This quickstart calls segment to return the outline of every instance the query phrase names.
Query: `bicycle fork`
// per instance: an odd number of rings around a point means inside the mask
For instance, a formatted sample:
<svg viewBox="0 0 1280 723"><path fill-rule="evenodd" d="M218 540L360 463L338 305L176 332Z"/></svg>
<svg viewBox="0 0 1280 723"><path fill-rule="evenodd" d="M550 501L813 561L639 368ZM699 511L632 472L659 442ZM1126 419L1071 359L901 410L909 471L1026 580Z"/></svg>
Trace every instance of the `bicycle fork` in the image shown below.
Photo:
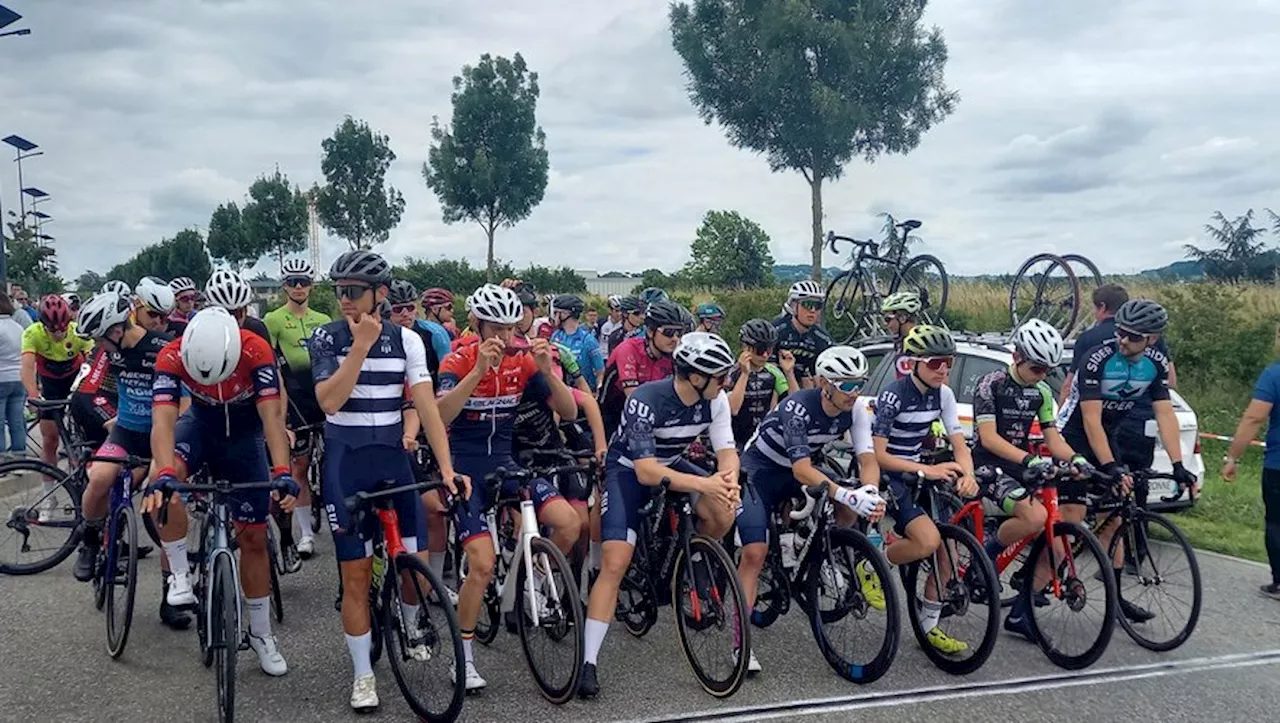
<svg viewBox="0 0 1280 723"><path fill-rule="evenodd" d="M535 575L536 567L532 550L532 540L538 536L538 523L533 503L529 500L523 500L520 505L521 523L520 541L509 569L515 569L522 564L525 568L526 580L526 592L530 601L530 616L535 627L539 625L541 611L536 598ZM514 610L515 587L503 584L501 610L506 611ZM548 599L560 600L554 576L547 574L544 581L549 586Z"/></svg>

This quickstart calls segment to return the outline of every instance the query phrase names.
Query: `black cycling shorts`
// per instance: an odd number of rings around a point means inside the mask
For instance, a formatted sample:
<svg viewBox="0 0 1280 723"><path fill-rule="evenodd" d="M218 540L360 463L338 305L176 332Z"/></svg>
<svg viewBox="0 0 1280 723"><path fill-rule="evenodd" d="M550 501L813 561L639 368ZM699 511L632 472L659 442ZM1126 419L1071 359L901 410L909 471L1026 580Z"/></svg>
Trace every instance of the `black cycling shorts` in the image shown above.
<svg viewBox="0 0 1280 723"><path fill-rule="evenodd" d="M42 398L51 401L67 399L70 395L74 381L73 375L62 378L39 377L39 382ZM41 410L38 415L40 419L57 419L58 410Z"/></svg>
<svg viewBox="0 0 1280 723"><path fill-rule="evenodd" d="M116 409L111 400L104 396L91 394L77 393L72 396L69 406L69 412L72 419L78 427L84 440L96 446L103 443L107 440L108 434L104 424L116 415Z"/></svg>

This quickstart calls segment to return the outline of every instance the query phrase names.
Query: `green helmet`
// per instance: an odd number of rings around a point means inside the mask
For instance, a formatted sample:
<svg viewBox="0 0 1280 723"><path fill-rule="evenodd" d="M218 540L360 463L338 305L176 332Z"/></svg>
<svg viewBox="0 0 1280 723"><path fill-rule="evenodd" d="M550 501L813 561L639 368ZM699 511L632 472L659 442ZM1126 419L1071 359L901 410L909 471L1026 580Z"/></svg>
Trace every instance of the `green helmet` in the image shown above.
<svg viewBox="0 0 1280 723"><path fill-rule="evenodd" d="M917 325L909 332L903 341L903 352L911 356L922 357L947 356L954 355L956 351L956 344L949 331L941 327L929 325Z"/></svg>
<svg viewBox="0 0 1280 723"><path fill-rule="evenodd" d="M695 315L698 319L703 321L711 319L716 320L723 320L725 316L723 308L716 304L712 303L704 303L699 305L696 309Z"/></svg>
<svg viewBox="0 0 1280 723"><path fill-rule="evenodd" d="M910 291L892 293L882 302L881 309L882 313L898 312L900 311L910 315L915 315L921 310L922 306L921 299L917 293Z"/></svg>

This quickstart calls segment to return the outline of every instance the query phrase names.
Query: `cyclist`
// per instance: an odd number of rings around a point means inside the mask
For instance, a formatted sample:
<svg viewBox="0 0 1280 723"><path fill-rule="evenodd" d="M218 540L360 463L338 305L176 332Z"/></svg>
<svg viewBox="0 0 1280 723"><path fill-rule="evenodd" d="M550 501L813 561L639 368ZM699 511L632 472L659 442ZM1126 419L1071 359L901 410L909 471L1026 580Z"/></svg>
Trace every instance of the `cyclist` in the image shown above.
<svg viewBox="0 0 1280 723"><path fill-rule="evenodd" d="M169 281L169 286L175 296L175 305L169 316L169 333L176 337L180 337L184 331L191 315L195 308L195 303L200 295L194 281L188 277L179 277Z"/></svg>
<svg viewBox="0 0 1280 723"><path fill-rule="evenodd" d="M404 431L401 410L406 386L448 491L458 494L444 426L432 396L425 349L417 333L379 319L375 307L390 292L391 267L380 255L362 249L343 253L329 268L344 318L322 325L312 336L310 350L317 401L328 417L325 426L326 456L324 487L343 585L342 616L348 651L355 669L350 706L357 711L371 711L379 705L370 658L372 643L368 602L372 573L369 529L354 529L342 500L360 491L371 491L389 479L396 485L413 484L414 474L402 446ZM405 548L416 553L420 501L412 492L397 496L394 501ZM416 622L420 603L410 586L400 602L411 656L425 661L427 644ZM368 524L378 523L370 514ZM469 493L465 479L462 492Z"/></svg>
<svg viewBox="0 0 1280 723"><path fill-rule="evenodd" d="M453 336L449 329L453 322L453 295L450 291L440 288L431 288L422 293L421 304L424 318L417 323L430 334L431 346L440 361L450 352Z"/></svg>
<svg viewBox="0 0 1280 723"><path fill-rule="evenodd" d="M692 330L693 322L690 313L681 306L669 301L658 301L648 306L644 318L644 335L630 337L616 347L609 358L600 387L599 398L606 431L612 437L622 418L625 401L638 386L645 382L663 379L672 375L671 355L677 346L681 337Z"/></svg>
<svg viewBox="0 0 1280 723"><path fill-rule="evenodd" d="M1160 439L1172 463L1172 474L1181 486L1197 486L1197 477L1183 465L1178 423L1170 399L1168 381L1168 358L1155 346L1168 323L1168 313L1159 303L1143 299L1131 299L1120 306L1115 315L1116 338L1084 352L1085 356L1074 377L1067 402L1059 412L1058 418L1065 441L1108 477L1119 480L1126 491L1133 481L1116 459L1121 456L1111 445L1119 427L1141 397L1149 399L1155 414ZM1085 518L1089 482L1082 480L1058 486L1064 519L1080 522ZM1133 622L1145 622L1156 615L1120 597L1120 612ZM1105 550L1119 523L1118 519L1100 531L1098 537ZM1118 583L1122 574L1124 560L1112 560Z"/></svg>
<svg viewBox="0 0 1280 723"><path fill-rule="evenodd" d="M253 332L269 344L271 343L270 333L264 322L248 313L248 308L252 300L252 288L242 275L233 271L219 269L211 275L206 285L205 294L210 305L225 308L241 327Z"/></svg>
<svg viewBox="0 0 1280 723"><path fill-rule="evenodd" d="M790 287L783 316L774 321L778 331L776 351L779 356L784 351L790 351L795 359L795 379L791 389L812 388L815 384L812 377L817 356L834 342L823 328L817 324L824 304L824 294L821 285L811 280L803 280L795 283Z"/></svg>
<svg viewBox="0 0 1280 723"><path fill-rule="evenodd" d="M616 329L622 326L622 319L623 315L620 304L622 297L616 294L608 296L608 318L602 322L598 331L598 338L601 345L604 349L606 356L611 350L609 347L609 338Z"/></svg>
<svg viewBox="0 0 1280 723"><path fill-rule="evenodd" d="M905 291L891 294L882 302L881 309L885 330L893 337L894 347L894 366L898 380L911 374L912 359L902 353L902 342L916 324L916 316L923 306L917 292Z"/></svg>
<svg viewBox="0 0 1280 723"><path fill-rule="evenodd" d="M777 330L767 319L758 318L747 321L740 327L739 334L743 349L730 373L728 382L731 387L728 395L733 421L734 437L739 449L743 448L766 416L789 391L784 371L768 360L777 341ZM788 353L781 358L781 365L794 367L794 358Z"/></svg>
<svg viewBox="0 0 1280 723"><path fill-rule="evenodd" d="M696 309L694 315L699 323L695 331L700 331L718 334L723 326L725 319L725 314L724 310L720 305L713 303L702 303Z"/></svg>
<svg viewBox="0 0 1280 723"><path fill-rule="evenodd" d="M308 307L313 286L314 270L310 262L300 259L285 260L282 268L285 303L262 318L280 363L280 370L287 397L286 425L295 435L292 472L299 485L298 503L292 515L296 550L303 559L309 559L314 553L313 528L311 497L309 473L312 445L310 436L316 432L307 432L305 439L298 439L299 430L324 422L324 414L316 400L309 344L315 330L333 321L328 315Z"/></svg>
<svg viewBox="0 0 1280 723"><path fill-rule="evenodd" d="M647 287L640 292L639 297L641 302L646 309L653 303L670 301L669 296L665 290L657 287Z"/></svg>
<svg viewBox="0 0 1280 723"><path fill-rule="evenodd" d="M877 522L885 512L885 502L878 493L880 474L871 438L871 415L858 397L870 370L864 354L850 346L833 346L825 350L814 364L819 386L794 393L766 416L743 454L744 493L737 511L737 525L742 547L738 572L748 609L755 605L759 578L768 550L767 538L771 511L803 486L827 485L831 498L852 512ZM859 464L860 488L842 487L811 460L827 443L850 435ZM874 573L859 565L858 578L870 605L880 611L886 606L883 590ZM760 672L761 666L751 650L747 672ZM855 518L841 509L841 524L851 524Z"/></svg>
<svg viewBox="0 0 1280 723"><path fill-rule="evenodd" d="M510 456L516 409L522 394L529 393L546 398L563 420L576 417L576 406L570 389L552 373L551 343L538 337L530 340L530 354L510 346L510 341L525 312L517 293L509 288L489 285L479 288L471 297L478 342L461 345L442 362L438 405L444 422L450 425L449 436L456 469L476 481L476 491L456 518L459 545L468 557L468 574L459 592L458 620L462 633L465 658L465 687L470 692L487 686L474 665L473 640L484 592L493 576L495 554L484 513L490 501L480 480L499 467L517 468ZM552 528L551 539L567 554L578 537L579 523L576 513L548 481L539 479L530 483L540 523Z"/></svg>
<svg viewBox="0 0 1280 723"><path fill-rule="evenodd" d="M391 312L389 319L393 323L416 333L423 343L430 375L434 384L437 379L440 361L444 358L439 353L435 337L425 323L417 318L417 306L418 292L411 282L399 279L392 279L386 300ZM447 333L440 327L440 331L447 340Z"/></svg>
<svg viewBox="0 0 1280 723"><path fill-rule="evenodd" d="M62 298L66 301L73 315L77 315L82 305L82 301L79 295L73 292L66 292L61 294Z"/></svg>
<svg viewBox="0 0 1280 723"><path fill-rule="evenodd" d="M37 322L30 325L23 331L21 377L29 399L62 400L68 397L86 352L92 348L92 342L76 335L70 308L61 296L50 294L41 299ZM56 422L56 410L40 411L41 457L47 464L56 465L60 439ZM51 511L55 503L53 495L47 495L39 515L43 518Z"/></svg>
<svg viewBox="0 0 1280 723"><path fill-rule="evenodd" d="M147 276L140 279L135 292L133 320L149 331L160 332L167 332L168 323L167 318L174 308L175 298L167 283L155 277Z"/></svg>
<svg viewBox="0 0 1280 723"><path fill-rule="evenodd" d="M723 386L734 359L728 345L717 335L699 332L683 334L673 352L674 378L641 385L627 400L619 429L611 441L606 462L605 489L601 497L603 560L600 572L591 590L584 629L585 655L578 692L585 698L598 695L597 658L615 611L620 582L630 563L641 508L657 489L699 494L696 504L699 531L715 539L723 537L732 524L739 497L739 461L732 435L730 412ZM717 460L717 472L708 477L681 472L672 467L693 440L708 431ZM669 302L655 302L649 312L667 305L684 310Z"/></svg>
<svg viewBox="0 0 1280 723"><path fill-rule="evenodd" d="M568 293L555 297L552 308L553 320L557 329L551 334L551 340L570 349L577 359L579 369L588 386L591 393L595 393L605 366L605 358L593 330L580 322L579 317L585 312L585 305L580 297Z"/></svg>
<svg viewBox="0 0 1280 723"><path fill-rule="evenodd" d="M166 598L171 606L193 606L195 598L188 572L187 515L181 496L172 495L172 485L184 480L207 464L213 477L244 482L271 480L284 510L291 509L299 489L289 473L289 446L282 419L280 393L274 356L268 342L238 325L226 310L212 306L191 319L183 336L166 344L155 361L151 439L153 470L141 511L152 514L168 503L168 522L160 527L162 545L174 572ZM265 674L283 676L288 669L270 625L270 578L265 529L270 495L265 491L236 492L232 510L240 556L240 578L249 620L249 642ZM184 387L193 399L188 413L178 416L179 396Z"/></svg>
<svg viewBox="0 0 1280 723"><path fill-rule="evenodd" d="M128 297L133 293L131 288L126 282L118 280L108 280L101 288L100 293L113 293Z"/></svg>
<svg viewBox="0 0 1280 723"><path fill-rule="evenodd" d="M637 336L642 336L645 311L645 304L637 297L633 296L619 297L618 303L620 316L619 325L614 328L607 338L606 349L606 361L624 340Z"/></svg>
<svg viewBox="0 0 1280 723"><path fill-rule="evenodd" d="M903 341L903 352L912 358L912 375L889 384L881 393L874 404L875 415L872 431L876 460L889 478L891 495L896 502L894 511L895 533L901 538L886 548L887 559L899 566L929 557L942 543L939 533L929 514L917 504L908 484L920 473L927 479L955 481L958 493L969 498L980 492L974 476L971 456L959 422L955 396L945 381L954 362L955 343L949 332L942 328L928 325L916 325ZM968 643L949 637L938 625L943 610L931 577L920 604L922 609L922 627L930 644L943 654L957 654L968 649ZM953 447L956 461L925 466L919 460L923 442L936 420L941 420ZM945 565L940 574L950 574Z"/></svg>

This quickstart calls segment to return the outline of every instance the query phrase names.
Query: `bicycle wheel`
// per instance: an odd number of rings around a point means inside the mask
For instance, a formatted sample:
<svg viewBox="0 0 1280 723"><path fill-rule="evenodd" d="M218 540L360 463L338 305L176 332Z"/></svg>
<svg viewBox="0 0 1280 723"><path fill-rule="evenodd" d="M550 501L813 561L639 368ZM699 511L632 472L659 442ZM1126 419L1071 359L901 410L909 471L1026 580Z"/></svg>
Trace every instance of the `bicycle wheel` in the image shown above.
<svg viewBox="0 0 1280 723"><path fill-rule="evenodd" d="M84 482L79 471L75 476L35 458L16 458L0 464L0 476L6 477L3 496L5 522L0 528L0 573L11 575L26 575L39 573L57 566L73 552L81 537L82 517L80 503Z"/></svg>
<svg viewBox="0 0 1280 723"><path fill-rule="evenodd" d="M140 515L142 526L153 545L158 549L162 549L163 543L160 537L158 528L152 515L148 513Z"/></svg>
<svg viewBox="0 0 1280 723"><path fill-rule="evenodd" d="M379 591L370 589L370 623L371 645L370 658L371 664L377 664L381 658L383 650L383 607Z"/></svg>
<svg viewBox="0 0 1280 723"><path fill-rule="evenodd" d="M847 680L861 684L873 682L885 674L895 659L899 642L900 610L888 561L861 532L845 528L829 529L830 551L809 574L807 598L811 601L809 619L816 642L825 659L835 672ZM883 605L868 596L868 591L877 588L883 596Z"/></svg>
<svg viewBox="0 0 1280 723"><path fill-rule="evenodd" d="M1163 652L1175 649L1186 642L1196 627L1201 609L1203 592L1199 566L1193 548L1181 530L1167 518L1159 514L1138 508L1132 520L1126 522L1112 538L1108 558L1114 561L1118 546L1124 546L1125 572L1121 575L1118 592L1121 598L1152 612L1156 617L1144 623L1134 623L1122 614L1117 616L1121 626L1134 642L1149 650Z"/></svg>
<svg viewBox="0 0 1280 723"><path fill-rule="evenodd" d="M829 310L824 321L829 334L836 339L850 340L868 335L869 331L865 326L863 316L868 296L865 290L861 275L853 270L846 270L838 275L827 288L824 304L824 310Z"/></svg>
<svg viewBox="0 0 1280 723"><path fill-rule="evenodd" d="M406 703L421 719L429 721L453 721L460 712L465 694L464 655L461 635L453 608L447 604L435 606L421 602L428 599L428 592L443 584L417 556L402 552L394 559L394 572L389 569L382 595L382 630L389 663ZM406 597L416 602L405 602Z"/></svg>
<svg viewBox="0 0 1280 723"><path fill-rule="evenodd" d="M1038 318L1051 324L1063 335L1068 334L1074 325L1080 311L1080 289L1078 279L1068 263L1058 256L1042 252L1026 260L1019 269L1010 288L1009 309L1012 328L1016 328L1027 319Z"/></svg>
<svg viewBox="0 0 1280 723"><path fill-rule="evenodd" d="M972 534L954 525L938 522L937 527L942 541L934 555L907 566L904 577L911 628L926 655L939 669L954 675L968 674L980 668L990 656L998 635L999 613L999 583L992 563ZM965 644L965 648L951 653L942 652L928 639L932 627L925 628L935 615L936 627L947 637ZM935 605L925 605L931 598ZM931 616L925 608L933 608Z"/></svg>
<svg viewBox="0 0 1280 723"><path fill-rule="evenodd" d="M719 543L703 535L693 535L686 546L678 547L671 583L672 606L676 608L679 637L686 657L696 677L706 692L718 698L730 697L737 691L746 675L750 649L750 630L744 596L732 561ZM693 636L718 639L693 643ZM692 569L693 579L688 578Z"/></svg>
<svg viewBox="0 0 1280 723"><path fill-rule="evenodd" d="M561 705L571 699L576 692L585 652L583 636L584 613L574 581L572 569L562 552L547 538L533 537L530 544L534 573L531 585L525 562L521 561L515 575L516 592L515 607L521 644L530 670L544 697L553 704ZM536 607L538 619L536 625L532 616Z"/></svg>
<svg viewBox="0 0 1280 723"><path fill-rule="evenodd" d="M240 640L238 609L238 585L229 555L220 554L214 562L212 575L211 645L214 653L217 682L217 700L220 722L229 723L234 720L236 663Z"/></svg>
<svg viewBox="0 0 1280 723"><path fill-rule="evenodd" d="M267 528L267 549L269 560L270 588L270 606L276 622L283 622L284 612L279 579L283 569L282 556L277 528L277 524L272 515L268 515Z"/></svg>
<svg viewBox="0 0 1280 723"><path fill-rule="evenodd" d="M1110 641L1115 622L1117 603L1116 585L1112 569L1097 538L1084 526L1072 522L1060 521L1054 527L1055 546L1066 551L1054 564L1058 582L1044 590L1049 604L1040 606L1032 605L1031 594L1037 585L1025 584L1021 593L1037 642L1050 661L1062 668L1074 670L1090 666L1103 654ZM1038 560L1045 549L1046 543L1043 534L1033 544L1028 556L1028 560Z"/></svg>
<svg viewBox="0 0 1280 723"><path fill-rule="evenodd" d="M1103 285L1103 278L1099 269L1090 259L1078 254L1066 254L1061 256L1063 260L1074 266L1074 271L1082 286L1082 290L1090 291Z"/></svg>
<svg viewBox="0 0 1280 723"><path fill-rule="evenodd" d="M312 533L317 535L322 527L321 520L327 520L321 485L322 475L323 450L313 448L310 464L308 469L312 518Z"/></svg>
<svg viewBox="0 0 1280 723"><path fill-rule="evenodd" d="M623 623L625 628L633 637L640 638L645 636L657 622L657 604L650 592L646 577L637 567L637 559L633 557L632 563L620 584L617 612L615 616Z"/></svg>
<svg viewBox="0 0 1280 723"><path fill-rule="evenodd" d="M111 552L107 555L107 568L104 574L104 586L106 593L107 652L113 659L121 657L127 643L133 614L136 590L138 527L137 513L132 507L124 506L117 511L110 535Z"/></svg>
<svg viewBox="0 0 1280 723"><path fill-rule="evenodd" d="M759 575L756 601L751 612L751 623L759 628L767 628L789 610L791 598L787 576L778 558L778 554L771 548Z"/></svg>
<svg viewBox="0 0 1280 723"><path fill-rule="evenodd" d="M916 291L922 302L921 319L933 324L945 324L944 316L949 294L949 278L941 261L932 255L926 254L910 258L894 275L890 293L902 290Z"/></svg>

